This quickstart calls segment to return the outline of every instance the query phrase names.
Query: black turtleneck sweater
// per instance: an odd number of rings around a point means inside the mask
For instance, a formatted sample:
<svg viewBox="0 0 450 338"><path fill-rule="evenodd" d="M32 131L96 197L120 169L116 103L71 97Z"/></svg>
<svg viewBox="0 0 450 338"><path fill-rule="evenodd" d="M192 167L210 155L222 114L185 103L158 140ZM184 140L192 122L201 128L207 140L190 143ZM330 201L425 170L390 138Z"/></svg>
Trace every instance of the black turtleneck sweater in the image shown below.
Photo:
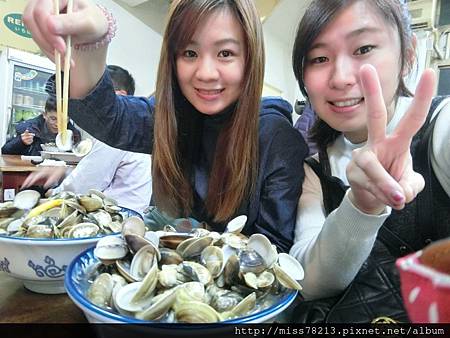
<svg viewBox="0 0 450 338"><path fill-rule="evenodd" d="M288 251L293 244L297 204L301 193L301 188L304 176L303 161L309 151L301 135L292 125L291 116L292 108L290 104L280 98L263 98L261 105L259 125L259 163L256 190L249 199L245 200L235 215L245 214L249 218L243 232L246 236L255 233L263 233L282 251ZM153 141L153 126L154 100L141 97L116 96L109 76L106 71L95 89L83 100L71 100L69 109L71 117L78 125L99 140L114 147L129 151L151 153ZM212 117L199 113L184 98L176 103L178 115L197 120L189 125L186 131L181 133L180 146L185 142L193 142L197 144L190 149L199 149L190 153L193 168L194 206L191 216L200 221L205 221L219 232L224 230L225 224L215 224L205 211L204 199L207 193L209 173L212 167L215 152L221 150L215 148L219 133L231 116L233 107Z"/></svg>

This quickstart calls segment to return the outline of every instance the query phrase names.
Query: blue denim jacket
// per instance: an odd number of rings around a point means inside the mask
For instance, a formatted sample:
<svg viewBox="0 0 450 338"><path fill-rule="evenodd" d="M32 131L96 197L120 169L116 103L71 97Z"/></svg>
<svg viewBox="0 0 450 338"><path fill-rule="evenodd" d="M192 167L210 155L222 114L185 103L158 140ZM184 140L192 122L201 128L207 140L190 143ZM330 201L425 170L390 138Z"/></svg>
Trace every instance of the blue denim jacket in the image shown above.
<svg viewBox="0 0 450 338"><path fill-rule="evenodd" d="M288 251L293 244L297 205L304 176L303 161L307 154L308 149L300 133L293 128L291 118L292 106L286 101L280 98L269 97L262 100L259 125L259 170L255 193L236 210L236 215L245 214L248 218L243 234L264 233L281 251ZM70 100L69 107L70 116L78 125L96 138L114 147L129 151L151 153L153 141L153 124L154 102L148 98L127 96L116 96L109 75L106 71L95 89L83 100ZM204 210L204 203L201 190L207 185L208 171L203 168L196 168L194 189L196 193L194 197L194 206L191 217L206 222L218 231L223 231L225 224L213 223ZM203 136L202 143L205 148L210 148L215 141ZM212 139L218 135L211 135Z"/></svg>

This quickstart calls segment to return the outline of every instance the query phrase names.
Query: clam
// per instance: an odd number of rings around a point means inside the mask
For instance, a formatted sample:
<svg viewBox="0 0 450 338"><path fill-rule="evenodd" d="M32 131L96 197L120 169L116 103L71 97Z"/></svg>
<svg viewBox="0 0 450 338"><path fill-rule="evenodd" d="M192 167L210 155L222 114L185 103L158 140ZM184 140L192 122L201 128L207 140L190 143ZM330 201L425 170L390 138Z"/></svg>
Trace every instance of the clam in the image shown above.
<svg viewBox="0 0 450 338"><path fill-rule="evenodd" d="M304 271L300 263L293 257L284 253L280 253L278 259L278 264L273 265L273 268L276 278L281 285L287 288L293 289L300 290L302 289L301 285L296 281L304 279Z"/></svg>
<svg viewBox="0 0 450 338"><path fill-rule="evenodd" d="M248 272L243 275L244 276L244 280L247 286L248 286L254 289L258 289L258 278L255 273L252 272Z"/></svg>
<svg viewBox="0 0 450 338"><path fill-rule="evenodd" d="M23 190L16 195L14 199L14 207L18 209L31 209L35 206L36 206L40 199L40 193L34 190Z"/></svg>
<svg viewBox="0 0 450 338"><path fill-rule="evenodd" d="M221 320L220 315L210 306L202 302L195 301L191 301L180 304L175 312L176 317L177 321L181 322L190 323L211 323L216 322Z"/></svg>
<svg viewBox="0 0 450 338"><path fill-rule="evenodd" d="M94 223L98 224L100 228L105 229L105 228L109 228L112 221L112 219L111 215L107 212L103 210L98 210L96 211L88 214L88 215L92 220Z"/></svg>
<svg viewBox="0 0 450 338"><path fill-rule="evenodd" d="M176 286L182 284L182 281L178 278L179 274L177 270L177 265L173 264L169 264L171 265L162 265L161 270L158 274L158 280L161 286L165 288L171 288Z"/></svg>
<svg viewBox="0 0 450 338"><path fill-rule="evenodd" d="M214 246L208 246L203 250L201 254L200 261L210 272L213 278L217 278L223 269L224 263L224 256L221 248Z"/></svg>
<svg viewBox="0 0 450 338"><path fill-rule="evenodd" d="M118 291L124 286L128 284L126 280L121 276L115 273L111 275L114 283L111 300L111 308L118 310L117 309L115 302L116 301L114 301Z"/></svg>
<svg viewBox="0 0 450 338"><path fill-rule="evenodd" d="M23 220L21 219L18 219L10 221L6 228L7 232L10 233L15 233L19 231L23 222Z"/></svg>
<svg viewBox="0 0 450 338"><path fill-rule="evenodd" d="M140 287L136 290L136 292L131 299L131 302L138 302L142 299L145 299L152 296L155 290L158 280L158 269L157 265L153 265L147 273L142 281L142 283Z"/></svg>
<svg viewBox="0 0 450 338"><path fill-rule="evenodd" d="M159 249L161 257L161 258L159 262L162 266L167 265L176 265L180 264L183 260L183 259L175 250L167 248L161 248Z"/></svg>
<svg viewBox="0 0 450 338"><path fill-rule="evenodd" d="M215 292L211 300L211 306L215 308L219 312L231 311L243 298L239 293L230 290L220 289Z"/></svg>
<svg viewBox="0 0 450 338"><path fill-rule="evenodd" d="M104 200L108 197L102 192L96 189L89 189L87 195L93 197L95 196L96 197L103 201Z"/></svg>
<svg viewBox="0 0 450 338"><path fill-rule="evenodd" d="M109 228L113 233L117 233L122 231L122 223L117 221L114 221L114 220L109 224Z"/></svg>
<svg viewBox="0 0 450 338"><path fill-rule="evenodd" d="M14 221L14 218L3 218L5 219L0 219L0 228L5 229L7 228L12 221Z"/></svg>
<svg viewBox="0 0 450 338"><path fill-rule="evenodd" d="M264 259L259 253L254 250L250 249L245 249L240 251L239 256L239 260L240 272L245 273L251 272L257 274L263 272L267 267Z"/></svg>
<svg viewBox="0 0 450 338"><path fill-rule="evenodd" d="M80 196L79 199L79 203L89 212L95 211L103 207L103 203L102 199L95 195L90 195L92 196Z"/></svg>
<svg viewBox="0 0 450 338"><path fill-rule="evenodd" d="M229 233L223 233L221 236L221 241L225 244L230 246L236 249L242 249L246 247L248 239L244 236L239 234Z"/></svg>
<svg viewBox="0 0 450 338"><path fill-rule="evenodd" d="M125 242L122 238L118 237L111 236L107 236L102 238L98 241L95 249L94 250L94 255L105 264L110 264L117 260L124 258L128 252L128 249Z"/></svg>
<svg viewBox="0 0 450 338"><path fill-rule="evenodd" d="M9 217L15 213L15 212L19 209L14 206L14 202L10 201L6 201L8 202L0 203L0 217Z"/></svg>
<svg viewBox="0 0 450 338"><path fill-rule="evenodd" d="M173 249L177 249L178 245L187 239L192 238L192 235L188 234L175 234L177 233L171 234L167 233L158 237L161 245L165 247Z"/></svg>
<svg viewBox="0 0 450 338"><path fill-rule="evenodd" d="M125 314L137 312L142 311L150 306L152 300L151 296L145 299L141 299L138 301L132 302L131 300L137 291L142 285L142 282L133 282L122 287L116 294L114 299L114 303L118 311Z"/></svg>
<svg viewBox="0 0 450 338"><path fill-rule="evenodd" d="M146 275L142 282L135 282L121 287L114 296L114 303L119 312L123 313L136 312L142 311L146 309L151 305L154 291L156 286L158 270L157 266L153 266Z"/></svg>
<svg viewBox="0 0 450 338"><path fill-rule="evenodd" d="M206 294L204 285L199 282L188 282L181 285L177 288L176 300L174 306L175 311L182 304L187 302L194 301L204 302Z"/></svg>
<svg viewBox="0 0 450 338"><path fill-rule="evenodd" d="M151 245L157 252L158 250L158 260L160 259L159 250L157 249L157 245L150 240L145 237L133 234L128 234L124 236L125 240L131 253L135 253L139 251L142 247L149 245Z"/></svg>
<svg viewBox="0 0 450 338"><path fill-rule="evenodd" d="M200 264L195 262L189 261L185 261L178 266L178 272L188 277L192 281L196 281L201 283L205 285L209 284L212 280L211 274L207 268Z"/></svg>
<svg viewBox="0 0 450 338"><path fill-rule="evenodd" d="M62 229L66 227L70 227L76 224L81 220L82 216L80 215L79 214L78 210L75 210L66 217L57 225L58 227L58 228Z"/></svg>
<svg viewBox="0 0 450 338"><path fill-rule="evenodd" d="M275 279L275 278L274 274L268 271L264 271L258 276L257 280L257 284L258 288L265 288L269 287L274 283Z"/></svg>
<svg viewBox="0 0 450 338"><path fill-rule="evenodd" d="M238 317L246 314L250 312L255 307L256 303L256 294L253 292L237 304L231 311L236 317Z"/></svg>
<svg viewBox="0 0 450 338"><path fill-rule="evenodd" d="M139 312L135 315L138 319L147 320L156 320L161 318L167 313L174 303L176 299L176 290L170 290L163 294L159 298L155 297L150 307L145 310Z"/></svg>
<svg viewBox="0 0 450 338"><path fill-rule="evenodd" d="M26 236L32 238L52 238L54 233L54 231L53 226L45 224L34 224L29 226L26 232Z"/></svg>
<svg viewBox="0 0 450 338"><path fill-rule="evenodd" d="M129 234L132 234L137 235L142 237L145 235L146 229L145 225L141 218L140 218L136 216L132 216L128 218L122 223L122 235L125 236Z"/></svg>
<svg viewBox="0 0 450 338"><path fill-rule="evenodd" d="M93 237L97 236L97 235L99 231L99 227L96 225L92 223L80 223L71 227L68 233L68 237L71 238L80 238Z"/></svg>
<svg viewBox="0 0 450 338"><path fill-rule="evenodd" d="M241 232L243 228L244 228L247 221L247 216L243 215L240 215L233 219L229 222L228 223L226 227L226 232L233 233L237 234Z"/></svg>
<svg viewBox="0 0 450 338"><path fill-rule="evenodd" d="M269 239L265 236L261 234L252 234L248 240L248 248L253 250L259 254L264 260L266 268L271 268L273 264L277 261L278 255L276 247L272 245Z"/></svg>
<svg viewBox="0 0 450 338"><path fill-rule="evenodd" d="M114 283L113 279L111 275L107 273L102 273L95 279L93 283L89 288L87 292L87 298L94 304L98 306L103 308L107 308L110 304L113 291Z"/></svg>
<svg viewBox="0 0 450 338"><path fill-rule="evenodd" d="M140 281L140 280L131 275L130 268L131 263L129 260L125 259L121 259L115 261L116 266L119 273L122 276L129 282L131 283Z"/></svg>
<svg viewBox="0 0 450 338"><path fill-rule="evenodd" d="M240 270L238 257L234 254L229 257L229 258L225 264L223 273L224 279L224 284L230 286L236 284L239 282L239 270Z"/></svg>
<svg viewBox="0 0 450 338"><path fill-rule="evenodd" d="M159 250L154 246L149 244L144 246L140 249L136 253L133 258L130 267L130 274L137 280L142 280L144 277L151 269L155 265L157 265L157 263L160 258Z"/></svg>
<svg viewBox="0 0 450 338"><path fill-rule="evenodd" d="M209 230L202 228L196 228L191 231L190 230L190 234L194 237L202 237L209 236L211 232Z"/></svg>
<svg viewBox="0 0 450 338"><path fill-rule="evenodd" d="M205 237L195 238L191 241L192 240L187 240L181 244L189 241L189 243L181 248L180 249L181 243L180 245L177 249L177 250L183 258L187 259L195 257L200 255L202 251L212 243L213 239L213 238L212 238L208 236Z"/></svg>
<svg viewBox="0 0 450 338"><path fill-rule="evenodd" d="M61 208L59 207L54 207L42 213L43 216L46 217L53 218L57 220L58 220L62 217L60 217L61 212Z"/></svg>
<svg viewBox="0 0 450 338"><path fill-rule="evenodd" d="M65 200L63 203L63 205L62 210L65 206L67 208L71 208L78 211L83 214L86 214L86 208L85 208L76 201L70 200ZM63 210L60 211L63 212ZM63 218L65 217L60 217Z"/></svg>

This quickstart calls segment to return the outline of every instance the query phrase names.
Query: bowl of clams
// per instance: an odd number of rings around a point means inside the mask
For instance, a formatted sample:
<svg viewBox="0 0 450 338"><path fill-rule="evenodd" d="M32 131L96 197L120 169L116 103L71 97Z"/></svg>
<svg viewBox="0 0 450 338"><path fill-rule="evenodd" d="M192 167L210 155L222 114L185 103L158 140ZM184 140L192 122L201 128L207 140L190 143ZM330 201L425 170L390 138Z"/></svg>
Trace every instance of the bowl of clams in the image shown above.
<svg viewBox="0 0 450 338"><path fill-rule="evenodd" d="M21 281L27 289L39 293L52 294L65 293L64 276L69 263L81 252L95 245L98 240L106 236L118 236L121 231L123 222L131 217L140 218L141 216L135 211L118 206L116 201L95 190L89 190L88 194L78 195L68 192L64 192L51 199L41 199L38 192L31 190L25 190L17 194L14 200L0 204L0 270Z"/></svg>
<svg viewBox="0 0 450 338"><path fill-rule="evenodd" d="M299 282L304 278L303 268L297 260L285 253L280 253L267 237L261 234L254 234L248 237L241 233L247 218L243 215L230 221L225 231L220 233L202 228L194 228L190 231L181 233L169 225L158 231L147 231L139 219L134 218L124 223L121 236L101 238L94 248L90 248L76 257L69 266L65 278L65 285L69 296L84 313L90 323L149 323L161 325L184 325L194 323L257 323L271 321L294 301L301 286Z"/></svg>

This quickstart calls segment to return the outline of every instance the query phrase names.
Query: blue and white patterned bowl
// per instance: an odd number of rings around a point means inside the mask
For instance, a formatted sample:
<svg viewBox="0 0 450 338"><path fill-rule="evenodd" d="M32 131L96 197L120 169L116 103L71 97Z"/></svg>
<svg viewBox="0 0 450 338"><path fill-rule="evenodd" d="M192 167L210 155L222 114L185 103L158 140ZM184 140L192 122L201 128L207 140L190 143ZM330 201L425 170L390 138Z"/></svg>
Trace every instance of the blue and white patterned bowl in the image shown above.
<svg viewBox="0 0 450 338"><path fill-rule="evenodd" d="M72 300L84 313L90 323L117 323L140 324L150 323L149 321L145 321L111 312L95 305L88 300L86 296L87 291L90 285L89 278L90 274L97 268L100 262L93 254L94 248L90 248L79 255L71 262L67 270L65 278L65 285L67 293ZM260 323L273 321L275 317L288 308L290 304L294 301L297 295L298 291L293 291L287 293L281 297L279 301L270 307L263 310L246 316L223 322L227 324L248 323ZM187 324L166 324L161 327L185 327Z"/></svg>
<svg viewBox="0 0 450 338"><path fill-rule="evenodd" d="M84 238L70 239L46 239L15 237L4 235L0 235L0 271L4 271L13 277L23 281L24 286L28 289L37 293L54 294L65 293L64 282L64 276L69 263L81 252L94 245L102 236ZM138 213L130 209L122 208L121 213L125 216L140 216Z"/></svg>

